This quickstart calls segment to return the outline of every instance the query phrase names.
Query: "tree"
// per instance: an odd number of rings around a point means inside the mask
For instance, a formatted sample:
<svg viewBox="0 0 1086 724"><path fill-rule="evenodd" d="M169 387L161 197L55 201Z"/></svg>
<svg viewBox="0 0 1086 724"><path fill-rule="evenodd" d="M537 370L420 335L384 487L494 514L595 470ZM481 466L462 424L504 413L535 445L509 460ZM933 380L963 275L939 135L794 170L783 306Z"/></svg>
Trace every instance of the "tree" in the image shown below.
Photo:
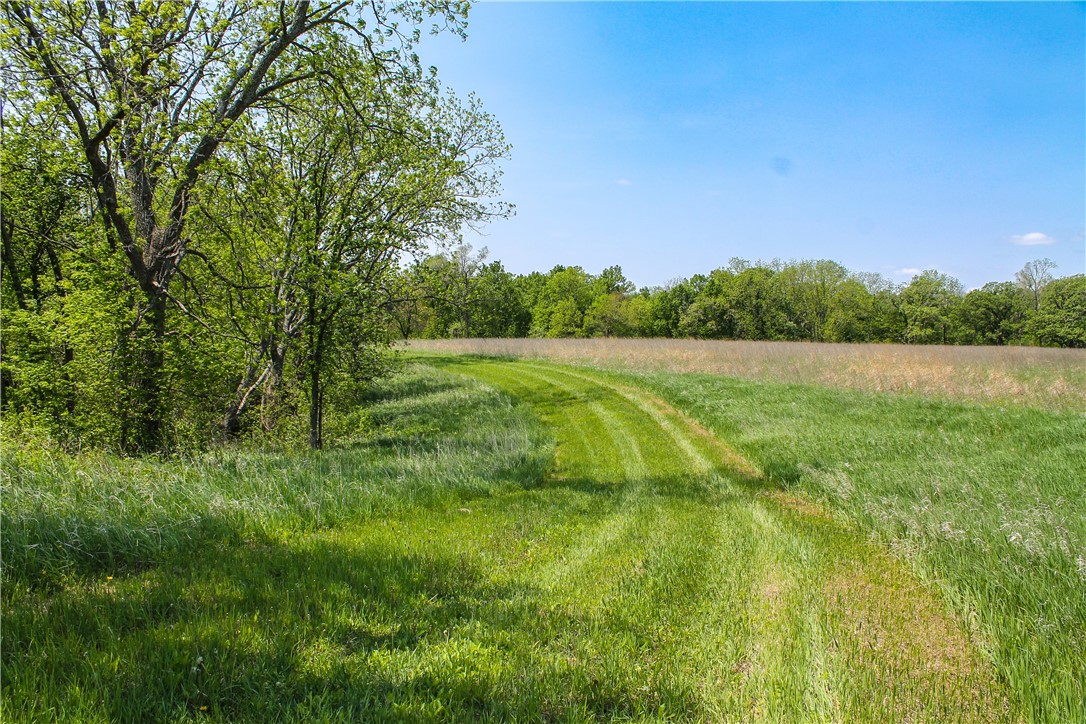
<svg viewBox="0 0 1086 724"><path fill-rule="evenodd" d="M487 199L498 190L495 164L508 151L497 126L473 98L466 106L450 96L439 96L436 86L409 78L392 83L371 76L361 58L354 58L354 71L337 74L345 80L330 85L316 80L297 85L282 108L268 114L256 142L236 148L248 185L236 191L241 209L260 209L220 231L230 237L226 260L235 260L236 289L254 323L237 331L248 340L252 354L224 419L224 432L231 434L257 386L267 389L281 381L288 352L305 381L311 448L321 448L328 376L355 360L373 357L364 350L381 344L389 321L382 316L403 257L421 252L426 242L454 239L464 224L479 223L508 209ZM460 247L467 278L477 266L468 247ZM276 202L269 206L251 198L253 191ZM245 241L237 239L237 227L252 227ZM352 63L349 49L343 49L337 63ZM215 263L198 251L210 271ZM259 260L246 268L244 258Z"/></svg>
<svg viewBox="0 0 1086 724"><path fill-rule="evenodd" d="M1080 274L1050 281L1047 285L1037 313L1029 323L1030 330L1041 344L1078 348L1086 348L1086 275Z"/></svg>
<svg viewBox="0 0 1086 724"><path fill-rule="evenodd" d="M594 292L598 295L610 295L616 293L623 295L628 295L633 293L636 289L635 285L625 277L620 266L614 265L603 270L593 281Z"/></svg>
<svg viewBox="0 0 1086 724"><path fill-rule="evenodd" d="M545 336L555 338L563 338L576 337L581 335L583 320L584 316L573 297L563 297L557 301L548 317Z"/></svg>
<svg viewBox="0 0 1086 724"><path fill-rule="evenodd" d="M963 291L960 282L952 277L934 270L927 270L913 277L909 285L900 291L901 308L906 320L906 341L911 343L928 344L946 344L954 342L954 311L962 296Z"/></svg>
<svg viewBox="0 0 1086 724"><path fill-rule="evenodd" d="M875 322L876 316L875 297L864 284L854 278L848 278L841 283L836 290L831 303L822 338L827 341L840 342L872 342L878 340Z"/></svg>
<svg viewBox="0 0 1086 724"><path fill-rule="evenodd" d="M473 307L474 335L482 337L523 337L527 335L531 322L530 310L525 303L516 284L514 275L506 271L498 260L480 268L471 303Z"/></svg>
<svg viewBox="0 0 1086 724"><path fill-rule="evenodd" d="M1021 336L1029 310L1027 298L1022 289L1012 282L991 282L966 294L958 309L958 317L961 330L961 341L968 344L993 345L1007 345Z"/></svg>
<svg viewBox="0 0 1086 724"><path fill-rule="evenodd" d="M472 323L476 305L474 300L479 274L489 253L485 246L474 254L471 244L464 243L459 245L449 255L441 254L428 260L427 265L430 272L433 305L438 317L435 321L442 326L442 334L454 337L475 337Z"/></svg>
<svg viewBox="0 0 1086 724"><path fill-rule="evenodd" d="M735 338L736 333L736 326L734 314L721 297L707 294L697 296L681 315L678 331L684 336L705 339Z"/></svg>
<svg viewBox="0 0 1086 724"><path fill-rule="evenodd" d="M636 335L642 324L641 316L644 311L642 297L628 297L620 292L616 291L595 297L585 314L583 326L586 334L590 336L617 337L626 337Z"/></svg>
<svg viewBox="0 0 1086 724"><path fill-rule="evenodd" d="M735 336L741 339L760 340L782 340L793 339L798 329L792 320L793 312L783 286L780 282L779 273L768 267L760 265L751 267L727 279L722 295L723 305L729 310L735 325Z"/></svg>
<svg viewBox="0 0 1086 724"><path fill-rule="evenodd" d="M165 340L172 284L191 248L185 227L199 175L242 118L275 105L284 91L294 84L329 74L326 60L344 49L348 34L366 51L379 76L391 78L418 66L407 52L418 31L406 37L398 28L397 18L416 28L426 14L437 15L458 31L462 17L461 5L404 1L391 8L373 2L369 19L354 14L352 2L296 2L137 3L101 2L5 2L4 53L13 60L7 85L26 107L48 101L64 116L79 149L109 237L122 250L141 295L134 328L139 371L132 389L141 424L132 447L145 452L162 448L166 406Z"/></svg>
<svg viewBox="0 0 1086 724"><path fill-rule="evenodd" d="M1057 265L1048 258L1028 262L1016 273L1015 278L1018 285L1026 294L1034 311L1039 310L1041 298L1045 288L1053 279L1051 272Z"/></svg>
<svg viewBox="0 0 1086 724"><path fill-rule="evenodd" d="M124 272L122 255L108 243L96 222L93 195L64 125L47 105L20 113L6 113L10 106L0 107L4 139L0 149L0 251L2 350L0 354L0 394L6 413L14 412L17 419L38 426L59 441L75 444L118 445L126 437L131 417L121 399L126 371L121 354L123 333L133 320L129 306L131 280Z"/></svg>
<svg viewBox="0 0 1086 724"><path fill-rule="evenodd" d="M4 402L17 408L47 410L55 432L60 430L60 418L75 414L76 399L71 370L75 352L63 334L65 299L70 288L70 263L78 227L84 222L81 178L56 131L55 117L34 115L3 124L3 143L0 154L0 272L2 276L4 345L0 385Z"/></svg>
<svg viewBox="0 0 1086 724"><path fill-rule="evenodd" d="M531 322L531 314L522 297L521 289L513 274L506 271L500 262L484 263L487 251L485 247L474 255L470 245L462 244L450 254L439 254L426 259L419 267L422 292L431 312L423 333L429 337L495 337L526 336Z"/></svg>
<svg viewBox="0 0 1086 724"><path fill-rule="evenodd" d="M427 300L427 275L424 263L416 263L407 268L398 270L389 277L384 286L385 295L385 305L391 316L397 334L404 340L420 336L429 325L433 312Z"/></svg>
<svg viewBox="0 0 1086 724"><path fill-rule="evenodd" d="M581 334L584 316L593 298L592 287L592 278L580 267L569 267L557 266L548 273L545 282L539 291L536 303L532 310L533 321L530 335L542 337L567 337Z"/></svg>
<svg viewBox="0 0 1086 724"><path fill-rule="evenodd" d="M827 260L801 261L787 268L781 281L789 284L794 306L798 313L800 323L807 338L816 341L826 341L829 337L827 333L827 326L839 293L848 276L848 271L840 264Z"/></svg>
<svg viewBox="0 0 1086 724"><path fill-rule="evenodd" d="M7 340L22 338L22 349L14 350L22 363L14 367L7 358L13 350L6 348L4 374L0 376L4 398L10 399L16 374L22 373L25 389L31 367L38 367L32 384L52 390L39 398L40 406L49 406L61 399L64 412L73 414L76 401L68 367L73 360L73 349L57 332L68 287L66 267L74 233L82 221L82 184L70 154L57 134L56 118L28 116L4 124L4 142L0 152L0 173L4 182L0 188L0 269L5 283L4 324ZM53 416L62 414L58 408Z"/></svg>

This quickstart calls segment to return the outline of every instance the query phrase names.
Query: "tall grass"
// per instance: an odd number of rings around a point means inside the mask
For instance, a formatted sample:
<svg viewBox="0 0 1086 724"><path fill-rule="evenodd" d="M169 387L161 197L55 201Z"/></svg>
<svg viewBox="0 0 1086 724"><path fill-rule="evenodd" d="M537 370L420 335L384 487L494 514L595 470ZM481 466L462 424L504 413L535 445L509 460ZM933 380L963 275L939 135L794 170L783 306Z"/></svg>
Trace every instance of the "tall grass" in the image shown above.
<svg viewBox="0 0 1086 724"><path fill-rule="evenodd" d="M1086 566L1086 416L1076 412L1051 412L1023 407L1003 408L794 385L759 383L698 374L622 373L612 379L651 389L725 439L760 469L767 481L817 500L882 543L938 589L1034 721L1086 721Z"/></svg>
<svg viewBox="0 0 1086 724"><path fill-rule="evenodd" d="M540 480L550 461L548 438L528 412L488 388L417 368L375 386L368 407L368 428L356 431L361 443L320 453L222 449L177 460L127 459L93 451L76 456L11 439L4 442L0 494L3 502L0 530L4 580L55 580L57 575L98 571L120 572L146 567L167 554L187 553L213 545L233 545L245 540L335 527L416 506L445 506L484 495L495 494Z"/></svg>
<svg viewBox="0 0 1086 724"><path fill-rule="evenodd" d="M124 461L11 451L5 488L2 684L4 721L640 721L1013 720L1019 711L959 626L903 566L843 524L780 495L735 464L735 453L651 393L558 365L433 359L450 372L420 371L384 384L368 405L374 428L353 447L312 455L230 452L184 462ZM518 404L469 378L481 379L532 407ZM56 505L61 516L40 517Z"/></svg>
<svg viewBox="0 0 1086 724"><path fill-rule="evenodd" d="M414 340L406 344L410 349L447 353L532 358L609 368L708 373L754 380L825 385L840 388L934 396L946 399L1041 406L1051 409L1086 411L1086 350L1015 347L920 346L884 344L822 344L816 343L597 338L593 339L482 339Z"/></svg>

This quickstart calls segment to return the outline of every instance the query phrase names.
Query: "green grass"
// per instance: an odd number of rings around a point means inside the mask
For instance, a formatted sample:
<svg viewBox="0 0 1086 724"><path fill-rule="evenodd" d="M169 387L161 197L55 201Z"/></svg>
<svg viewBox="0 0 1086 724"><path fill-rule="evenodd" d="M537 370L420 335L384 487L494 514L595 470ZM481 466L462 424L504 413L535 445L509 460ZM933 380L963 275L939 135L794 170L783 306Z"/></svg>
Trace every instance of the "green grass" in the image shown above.
<svg viewBox="0 0 1086 724"><path fill-rule="evenodd" d="M376 428L356 445L318 455L231 452L184 462L121 461L104 456L72 457L10 447L5 449L2 540L4 556L2 682L4 720L555 720L990 721L1075 712L1049 691L1040 708L992 657L986 620L951 617L943 596L954 590L936 558L867 539L881 525L809 485L807 467L836 475L835 459L803 456L817 446L786 427L821 399L813 390L739 385L749 396L725 410L735 391L708 378L601 374L549 364L433 357L375 391L368 413ZM842 395L842 402L877 406L882 398ZM714 426L755 465L709 432ZM896 433L913 442L906 414ZM831 414L812 434L832 433ZM962 423L984 440L994 431Z"/></svg>
<svg viewBox="0 0 1086 724"><path fill-rule="evenodd" d="M212 546L229 546L248 540L336 527L417 506L440 507L538 482L550 464L549 434L528 411L490 389L426 369L412 369L374 389L367 411L370 422L359 443L318 454L306 452L254 452L225 450L184 460L126 459L94 453L77 456L4 441L2 533L4 580L58 579L69 573L126 572L150 565L166 553L188 554Z"/></svg>
<svg viewBox="0 0 1086 724"><path fill-rule="evenodd" d="M1026 717L1040 721L1086 721L1086 504L1086 415L1019 407L1000 408L834 390L810 386L756 383L712 376L652 373L607 376L612 380L652 390L732 444L774 484L819 501L894 552L941 595L994 666Z"/></svg>

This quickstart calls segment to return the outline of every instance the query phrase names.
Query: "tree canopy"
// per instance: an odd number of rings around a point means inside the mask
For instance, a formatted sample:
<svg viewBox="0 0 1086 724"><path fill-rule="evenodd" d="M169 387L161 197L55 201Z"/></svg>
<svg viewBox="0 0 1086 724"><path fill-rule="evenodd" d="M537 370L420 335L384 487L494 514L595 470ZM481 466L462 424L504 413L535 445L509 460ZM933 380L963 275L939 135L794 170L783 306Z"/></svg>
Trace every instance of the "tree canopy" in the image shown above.
<svg viewBox="0 0 1086 724"><path fill-rule="evenodd" d="M455 305L458 316L471 317L476 307L501 308L505 321L471 329L468 334L480 336L591 337L689 337L705 339L786 340L830 342L892 342L914 344L1033 344L1076 346L1086 329L1086 311L1073 292L1081 275L1054 280L1050 261L1030 262L1013 282L992 282L966 293L959 280L936 270L923 271L901 285L873 273L854 272L831 260L752 262L734 257L726 266L658 287L639 289L625 278L619 266L610 266L595 276L580 267L557 266L546 273L506 274L500 291L502 300L461 297ZM430 321L399 330L404 336L433 337L464 336L464 328L442 321L440 295L434 292L435 277L424 283L417 267L401 274L402 293L415 318ZM470 286L474 282L466 276L457 283Z"/></svg>
<svg viewBox="0 0 1086 724"><path fill-rule="evenodd" d="M413 50L425 27L463 34L467 3L406 0L394 3L256 1L219 3L13 2L4 4L3 288L6 340L3 374L5 400L75 435L90 435L89 415L115 422L92 433L129 452L163 451L206 434L216 418L227 437L241 433L255 404L265 427L279 417L272 409L310 408L310 444L320 447L325 382L336 374L369 357L358 348L381 344L387 334L388 284L402 260L430 242L455 243L462 228L510 211L494 199L500 190L498 164L509 150L496 123L473 97L461 100L442 89L433 69L422 68ZM95 373L109 391L90 395Z"/></svg>

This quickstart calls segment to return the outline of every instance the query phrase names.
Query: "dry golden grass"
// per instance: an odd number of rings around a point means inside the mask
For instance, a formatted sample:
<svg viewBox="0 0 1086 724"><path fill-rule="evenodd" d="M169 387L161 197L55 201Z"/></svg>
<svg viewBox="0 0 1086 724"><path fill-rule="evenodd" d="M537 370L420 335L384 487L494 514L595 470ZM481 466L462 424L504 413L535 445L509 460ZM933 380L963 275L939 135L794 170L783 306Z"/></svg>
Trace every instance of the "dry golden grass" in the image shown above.
<svg viewBox="0 0 1086 724"><path fill-rule="evenodd" d="M415 340L406 344L411 350L533 358L605 368L704 373L777 382L812 384L871 391L918 394L956 400L1022 404L1057 410L1086 410L1086 350L1015 347L916 346L884 344L821 344L817 343L598 338L594 339L477 339Z"/></svg>

